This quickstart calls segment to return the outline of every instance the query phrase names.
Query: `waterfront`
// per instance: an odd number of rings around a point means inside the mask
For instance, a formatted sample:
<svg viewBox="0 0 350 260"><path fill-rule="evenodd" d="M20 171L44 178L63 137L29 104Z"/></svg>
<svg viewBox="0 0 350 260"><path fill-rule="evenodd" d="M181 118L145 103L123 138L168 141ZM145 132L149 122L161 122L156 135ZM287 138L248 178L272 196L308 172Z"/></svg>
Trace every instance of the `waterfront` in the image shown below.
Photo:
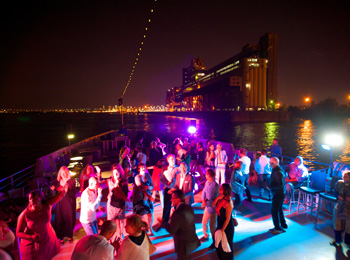
<svg viewBox="0 0 350 260"><path fill-rule="evenodd" d="M23 113L19 114L0 114L1 135L0 140L1 145L0 158L3 176L9 175L35 163L35 159L68 145L67 135L71 128L75 136L74 142L114 129L119 129L121 124L121 116L117 114L98 113ZM325 134L332 131L341 132L344 137L344 146L334 149L332 158L350 164L350 120L336 121L325 120L319 121L297 119L287 122L248 123L240 124L230 123L219 118L215 120L195 120L201 137L208 138L213 132L216 140L233 143L237 147L243 147L252 150L258 150L271 145L273 138L279 138L284 155L292 157L300 155L306 159L329 163L330 155L328 151L323 151L321 145ZM123 116L126 128L141 132L146 131L160 137L163 142L171 142L171 136L186 134L187 127L190 123L190 119L169 116L155 115L145 115L128 114Z"/></svg>

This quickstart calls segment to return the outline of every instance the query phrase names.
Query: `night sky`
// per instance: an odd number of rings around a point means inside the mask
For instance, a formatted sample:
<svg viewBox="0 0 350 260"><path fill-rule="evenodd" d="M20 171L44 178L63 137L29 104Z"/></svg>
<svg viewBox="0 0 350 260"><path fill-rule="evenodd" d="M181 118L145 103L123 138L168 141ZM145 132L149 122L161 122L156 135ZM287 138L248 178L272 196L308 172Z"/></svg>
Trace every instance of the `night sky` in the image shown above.
<svg viewBox="0 0 350 260"><path fill-rule="evenodd" d="M165 104L165 96L167 89L182 84L182 68L189 66L192 57L201 56L208 69L236 54L248 43L257 43L262 35L268 32L278 33L278 101L290 105L302 105L304 96L310 96L313 101L318 102L330 96L336 98L339 103L346 103L346 95L350 94L350 50L350 22L348 1L311 1L217 0L159 0L154 4L154 0L92 1L52 0L48 1L8 1L13 6L1 7L0 78L0 108L26 108L33 109L56 108L92 108L117 104L127 82L146 27L149 28L134 75L124 97L124 105ZM148 20L152 6L154 10L149 25Z"/></svg>

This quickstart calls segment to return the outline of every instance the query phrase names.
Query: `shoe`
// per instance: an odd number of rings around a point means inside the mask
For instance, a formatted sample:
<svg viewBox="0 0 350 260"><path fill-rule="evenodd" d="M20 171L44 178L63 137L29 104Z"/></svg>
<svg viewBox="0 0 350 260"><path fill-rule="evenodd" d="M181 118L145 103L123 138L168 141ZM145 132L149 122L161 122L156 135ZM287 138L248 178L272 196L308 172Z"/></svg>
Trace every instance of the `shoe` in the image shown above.
<svg viewBox="0 0 350 260"><path fill-rule="evenodd" d="M289 199L285 199L284 202L284 204L289 204L290 200Z"/></svg>
<svg viewBox="0 0 350 260"><path fill-rule="evenodd" d="M283 233L286 231L282 229L272 228L274 229L269 229L269 232L273 234L278 234Z"/></svg>
<svg viewBox="0 0 350 260"><path fill-rule="evenodd" d="M337 247L341 245L340 243L339 243L334 240L335 241L330 242L330 245L333 246Z"/></svg>
<svg viewBox="0 0 350 260"><path fill-rule="evenodd" d="M288 225L286 224L281 224L281 226L283 229L287 229L288 227Z"/></svg>
<svg viewBox="0 0 350 260"><path fill-rule="evenodd" d="M59 242L59 243L62 247L64 244L64 239L60 239Z"/></svg>
<svg viewBox="0 0 350 260"><path fill-rule="evenodd" d="M68 242L69 240L69 243L73 243L73 238L69 238Z"/></svg>
<svg viewBox="0 0 350 260"><path fill-rule="evenodd" d="M207 248L211 250L215 249L215 245L214 242Z"/></svg>
<svg viewBox="0 0 350 260"><path fill-rule="evenodd" d="M208 239L210 238L206 237L203 236L200 240L200 242L206 242L210 240Z"/></svg>

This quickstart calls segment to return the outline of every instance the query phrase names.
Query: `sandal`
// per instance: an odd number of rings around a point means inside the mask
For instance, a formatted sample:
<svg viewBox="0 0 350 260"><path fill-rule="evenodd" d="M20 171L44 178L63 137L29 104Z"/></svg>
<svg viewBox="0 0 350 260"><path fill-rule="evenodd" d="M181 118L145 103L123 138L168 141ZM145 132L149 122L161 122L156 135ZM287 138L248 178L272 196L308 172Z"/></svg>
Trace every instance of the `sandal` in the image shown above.
<svg viewBox="0 0 350 260"><path fill-rule="evenodd" d="M63 246L64 244L64 239L60 239L59 242L60 246Z"/></svg>
<svg viewBox="0 0 350 260"><path fill-rule="evenodd" d="M73 243L73 238L69 238L68 242L69 240L69 243Z"/></svg>

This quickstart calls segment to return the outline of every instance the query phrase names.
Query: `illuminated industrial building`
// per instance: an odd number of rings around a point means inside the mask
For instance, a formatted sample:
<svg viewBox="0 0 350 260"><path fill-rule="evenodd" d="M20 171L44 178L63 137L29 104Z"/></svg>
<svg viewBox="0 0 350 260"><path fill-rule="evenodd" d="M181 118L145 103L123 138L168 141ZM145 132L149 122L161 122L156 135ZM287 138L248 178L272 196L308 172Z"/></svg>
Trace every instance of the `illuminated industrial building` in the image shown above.
<svg viewBox="0 0 350 260"><path fill-rule="evenodd" d="M190 67L183 69L183 85L168 90L166 99L166 103L171 111L177 110L186 111L212 111L216 110L223 111L239 111L262 110L269 110L274 109L277 99L277 34L268 33L262 36L258 44L249 44L243 47L240 53L217 65L210 69L207 69L202 59L198 57L193 59Z"/></svg>

